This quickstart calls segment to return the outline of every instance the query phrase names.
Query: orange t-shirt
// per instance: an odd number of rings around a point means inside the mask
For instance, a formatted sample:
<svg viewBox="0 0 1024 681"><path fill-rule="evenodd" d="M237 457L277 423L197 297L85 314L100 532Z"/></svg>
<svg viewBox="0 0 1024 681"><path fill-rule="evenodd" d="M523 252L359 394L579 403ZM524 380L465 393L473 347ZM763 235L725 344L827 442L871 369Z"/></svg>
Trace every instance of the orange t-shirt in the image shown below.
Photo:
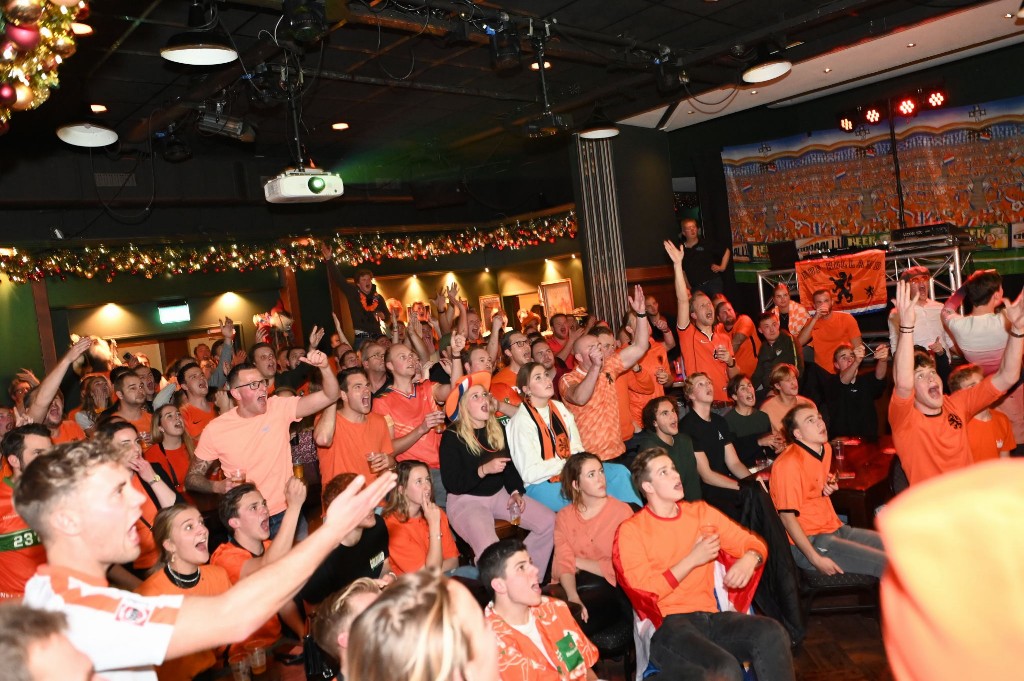
<svg viewBox="0 0 1024 681"><path fill-rule="evenodd" d="M974 386L943 397L942 413L934 416L927 416L914 407L914 394L903 399L894 393L890 401L888 414L895 448L910 483L915 484L949 471L969 466L973 461L966 426L968 420L999 397L1000 393L992 384L993 380L989 377Z"/></svg>
<svg viewBox="0 0 1024 681"><path fill-rule="evenodd" d="M397 440L419 427L427 413L440 410L433 397L434 382L428 380L414 385L412 394L405 394L390 386L382 396L373 400L373 411L383 416L393 431L393 439ZM432 429L396 458L400 461L413 460L424 462L429 468L439 469L439 456L440 434Z"/></svg>
<svg viewBox="0 0 1024 681"><path fill-rule="evenodd" d="M233 584L224 568L214 565L202 565L200 569L200 578L196 585L186 590L172 583L162 569L154 573L135 589L135 593L145 596L172 595L182 594L188 596L215 596L226 592ZM175 659L166 661L156 669L157 678L161 681L179 681L183 679L192 679L198 674L217 665L219 651L206 650Z"/></svg>
<svg viewBox="0 0 1024 681"><path fill-rule="evenodd" d="M743 342L735 352L734 356L740 371L749 377L753 375L757 364L757 354L760 348L760 342L753 322L748 315L738 315L731 332L725 331L724 325L720 323L716 326L716 332L730 337L730 351L732 340L736 334L742 334L746 337Z"/></svg>
<svg viewBox="0 0 1024 681"><path fill-rule="evenodd" d="M986 422L976 418L972 418L968 421L966 429L972 457L975 463L1000 458L1002 452L1012 451L1016 447L1016 443L1009 418L1001 412L993 408L990 412L992 418Z"/></svg>
<svg viewBox="0 0 1024 681"><path fill-rule="evenodd" d="M419 570L424 567L429 547L429 534L427 521L422 515L402 522L393 514L384 517L388 533L389 564L393 572L398 575ZM441 510L441 535L442 559L458 557L458 551L445 512Z"/></svg>
<svg viewBox="0 0 1024 681"><path fill-rule="evenodd" d="M632 437L638 431L639 421L635 427L632 415L632 404L634 400L645 402L653 397L656 383L654 379L654 375L645 369L642 364L638 364L640 371L635 371L631 368L618 375L615 386L618 403L619 431L619 436L624 442Z"/></svg>
<svg viewBox="0 0 1024 681"><path fill-rule="evenodd" d="M667 360L667 350L662 342L651 339L649 348L641 360L640 364L653 381L653 391L649 394L637 393L630 393L630 400L629 407L632 423L638 427L642 427L642 411L645 405L652 400L665 395L665 387L657 381L657 371L659 367L663 369L672 377L673 371Z"/></svg>
<svg viewBox="0 0 1024 681"><path fill-rule="evenodd" d="M835 512L830 498L821 494L832 462L831 446L826 443L820 460L799 444L793 442L780 454L772 466L770 481L770 495L777 510L790 509L797 511L796 519L806 535L811 536L835 532L842 524ZM790 536L790 544L794 543Z"/></svg>
<svg viewBox="0 0 1024 681"><path fill-rule="evenodd" d="M195 452L197 458L206 461L220 460L223 470L242 469L246 471L246 478L255 484L267 502L269 511L273 516L287 509L284 490L288 479L292 476L292 466L289 425L297 420L296 411L299 397L268 397L266 413L248 418L239 415L237 407L214 419L205 429Z"/></svg>
<svg viewBox="0 0 1024 681"><path fill-rule="evenodd" d="M723 346L731 350L731 338L722 332L714 331L710 337L698 330L697 325L691 321L685 329L677 328L678 344L686 374L704 373L712 380L715 401L730 402L726 390L728 380L728 371L725 363L714 358L715 347Z"/></svg>
<svg viewBox="0 0 1024 681"><path fill-rule="evenodd" d="M575 418L585 450L598 456L603 460L615 459L626 451L622 436L619 414L619 398L616 386L616 379L623 371L623 365L619 355L614 355L605 361L600 371L603 375L598 378L591 399L583 406L578 406L566 401L565 405ZM588 374L578 367L571 372L564 374L560 381L560 393L565 396L571 388L581 383Z"/></svg>
<svg viewBox="0 0 1024 681"><path fill-rule="evenodd" d="M41 541L34 531L30 529L13 507L13 482L5 477L0 483L0 601L11 599L22 599L25 583L34 575L38 566L46 562L46 553Z"/></svg>
<svg viewBox="0 0 1024 681"><path fill-rule="evenodd" d="M228 541L218 547L211 557L211 565L220 566L227 574L233 585L242 579L241 573L245 563L254 557L249 551L237 545L231 541ZM281 635L281 625L276 613L244 641L232 645L233 647L244 648L246 643L261 640L267 640L276 641ZM269 539L263 542L264 552L268 549L271 543Z"/></svg>
<svg viewBox="0 0 1024 681"><path fill-rule="evenodd" d="M365 476L368 483L378 476L370 471L366 455L371 452L393 453L393 446L386 420L379 414L371 412L364 423L351 422L339 413L335 414L335 431L332 443L329 447L318 447L321 478L324 485L341 473L353 473Z"/></svg>
<svg viewBox="0 0 1024 681"><path fill-rule="evenodd" d="M130 423L135 427L139 434L148 438L152 427L152 415L148 412L143 411L140 417L134 420L128 421Z"/></svg>
<svg viewBox="0 0 1024 681"><path fill-rule="evenodd" d="M154 566L160 558L160 552L152 532L152 525L159 510L143 486L137 473L131 476L131 486L143 496L142 515L140 519L135 522L140 542L140 554L133 564L136 569L146 570Z"/></svg>
<svg viewBox="0 0 1024 681"><path fill-rule="evenodd" d="M87 439L84 431L76 422L69 420L63 420L57 430L56 434L50 437L54 445L83 440Z"/></svg>
<svg viewBox="0 0 1024 681"><path fill-rule="evenodd" d="M960 681L964 679L1020 679L1019 641L1024 640L1024 592L1020 588L1020 556L1024 555L1024 494L1024 462L1018 459L1002 459L970 467L915 486L898 495L877 518L889 564L881 583L883 635L888 659L896 681Z"/></svg>
<svg viewBox="0 0 1024 681"><path fill-rule="evenodd" d="M190 460L188 452L184 445L174 449L162 449L160 444L153 444L144 453L144 459L154 465L159 464L169 476L174 490L180 494L185 494L185 480L190 464Z"/></svg>
<svg viewBox="0 0 1024 681"><path fill-rule="evenodd" d="M555 539L553 560L551 566L551 577L553 582L558 582L560 574L577 572L576 557L597 561L601 567L601 575L612 585L617 584L612 563L612 549L616 532L621 523L633 516L633 510L629 505L612 497L607 497L605 505L597 515L589 519L583 519L575 507L571 504L560 510L555 517L554 533Z"/></svg>
<svg viewBox="0 0 1024 681"><path fill-rule="evenodd" d="M619 526L614 549L621 571L617 571L618 582L627 584L630 590L646 592L654 597L663 616L696 612L719 612L714 592L715 560L691 570L680 583L671 572L671 568L689 554L696 542L700 526L712 525L717 526L723 552L738 558L751 549L767 559L767 547L762 539L734 522L717 509L702 501L682 502L677 504L680 511L674 518L658 517L646 506Z"/></svg>
<svg viewBox="0 0 1024 681"><path fill-rule="evenodd" d="M808 345L814 348L814 362L828 372L834 375L835 371L833 355L838 346L844 343L852 343L853 338L862 336L858 325L854 317L848 313L833 311L827 319L818 321L811 332L811 339Z"/></svg>
<svg viewBox="0 0 1024 681"><path fill-rule="evenodd" d="M214 405L208 403L209 409L208 411L190 404L186 404L180 408L183 423L186 430L193 439L198 441L203 431L209 423L213 421L217 415Z"/></svg>

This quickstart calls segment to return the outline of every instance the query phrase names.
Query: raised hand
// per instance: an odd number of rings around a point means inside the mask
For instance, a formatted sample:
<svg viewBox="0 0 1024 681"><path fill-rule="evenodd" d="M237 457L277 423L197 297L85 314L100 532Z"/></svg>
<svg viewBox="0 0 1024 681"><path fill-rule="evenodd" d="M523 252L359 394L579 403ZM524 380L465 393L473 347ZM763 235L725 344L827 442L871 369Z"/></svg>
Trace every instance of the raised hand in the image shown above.
<svg viewBox="0 0 1024 681"><path fill-rule="evenodd" d="M34 387L40 384L39 380L31 369L23 368L14 375L18 380L26 382ZM82 341L80 340L74 344L68 354L70 355L71 351L73 351L76 345Z"/></svg>
<svg viewBox="0 0 1024 681"><path fill-rule="evenodd" d="M333 250L328 242L320 242L320 250L322 255L325 260L330 260L333 256Z"/></svg>
<svg viewBox="0 0 1024 681"><path fill-rule="evenodd" d="M627 300L635 313L640 314L644 313L645 309L645 298L642 289L640 285L636 285L634 289L634 293L632 297Z"/></svg>
<svg viewBox="0 0 1024 681"><path fill-rule="evenodd" d="M317 348L325 334L325 330L321 327L314 325L309 337L309 344L310 348Z"/></svg>
<svg viewBox="0 0 1024 681"><path fill-rule="evenodd" d="M345 535L352 530L375 508L378 503L396 484L397 476L391 472L385 472L364 488L365 480L364 476L357 476L335 499L326 510L321 531L329 531L340 540Z"/></svg>
<svg viewBox="0 0 1024 681"><path fill-rule="evenodd" d="M231 341L234 335L235 330L233 321L229 317L225 317L222 322L219 319L219 324L221 329L221 333L226 341Z"/></svg>
<svg viewBox="0 0 1024 681"><path fill-rule="evenodd" d="M329 366L327 356L322 351L314 350L298 360L301 362L317 368L322 369Z"/></svg>
<svg viewBox="0 0 1024 681"><path fill-rule="evenodd" d="M1004 314L1011 324L1012 330L1019 334L1024 330L1024 290L1012 303L1005 305Z"/></svg>
<svg viewBox="0 0 1024 681"><path fill-rule="evenodd" d="M295 477L290 477L286 483L285 491L286 505L290 508L300 508L305 501L307 494L307 488L303 481Z"/></svg>
<svg viewBox="0 0 1024 681"><path fill-rule="evenodd" d="M890 357L890 350L889 345L884 343L875 348L874 355L877 362L886 362ZM940 349L942 348L941 343L938 343L938 338L937 341Z"/></svg>
<svg viewBox="0 0 1024 681"><path fill-rule="evenodd" d="M916 310L919 297L916 291L912 292L912 288L909 282L896 281L896 295L892 302L896 306L900 326L905 327L913 327L916 322ZM1018 302L1022 299L1018 298Z"/></svg>
<svg viewBox="0 0 1024 681"><path fill-rule="evenodd" d="M466 337L460 334L454 334L451 338L451 347L453 356L457 355L462 353L466 346L467 341Z"/></svg>
<svg viewBox="0 0 1024 681"><path fill-rule="evenodd" d="M425 497L423 500L421 508L425 519L432 534L437 534L440 527L441 511L434 501Z"/></svg>
<svg viewBox="0 0 1024 681"><path fill-rule="evenodd" d="M82 356L91 348L94 343L93 337L85 336L74 343L68 351L66 355L68 360L72 362ZM27 381L33 385L38 385L39 382L31 371L23 369L18 375L19 378Z"/></svg>
<svg viewBox="0 0 1024 681"><path fill-rule="evenodd" d="M683 262L684 255L684 251L682 248L678 247L670 240L666 240L663 242L665 250L673 264L679 264Z"/></svg>

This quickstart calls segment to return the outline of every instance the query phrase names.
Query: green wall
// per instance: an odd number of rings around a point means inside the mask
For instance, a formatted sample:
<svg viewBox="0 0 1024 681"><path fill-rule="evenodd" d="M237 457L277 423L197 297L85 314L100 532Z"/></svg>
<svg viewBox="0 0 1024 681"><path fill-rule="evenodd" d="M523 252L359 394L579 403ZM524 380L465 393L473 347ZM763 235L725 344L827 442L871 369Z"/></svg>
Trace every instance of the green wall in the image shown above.
<svg viewBox="0 0 1024 681"><path fill-rule="evenodd" d="M35 310L31 284L13 284L4 276L0 283L0 345L3 349L4 360L0 372L0 403L10 405L7 389L14 374L22 368L29 368L36 372L37 376L42 376L42 357L38 332L38 321Z"/></svg>

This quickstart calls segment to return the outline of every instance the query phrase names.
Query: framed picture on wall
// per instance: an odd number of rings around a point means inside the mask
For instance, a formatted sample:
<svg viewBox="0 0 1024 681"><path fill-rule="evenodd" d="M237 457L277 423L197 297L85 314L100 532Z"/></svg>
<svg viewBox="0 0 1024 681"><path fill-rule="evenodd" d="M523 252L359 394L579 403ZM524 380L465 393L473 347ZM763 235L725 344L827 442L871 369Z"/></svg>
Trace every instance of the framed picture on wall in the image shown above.
<svg viewBox="0 0 1024 681"><path fill-rule="evenodd" d="M551 282L542 282L539 287L539 294L546 318L550 319L552 315L559 313L571 314L574 308L572 285L571 279L567 278Z"/></svg>
<svg viewBox="0 0 1024 681"><path fill-rule="evenodd" d="M489 294L479 296L479 312L482 323L485 328L490 328L490 321L495 309L500 310L502 306L500 296L496 294Z"/></svg>

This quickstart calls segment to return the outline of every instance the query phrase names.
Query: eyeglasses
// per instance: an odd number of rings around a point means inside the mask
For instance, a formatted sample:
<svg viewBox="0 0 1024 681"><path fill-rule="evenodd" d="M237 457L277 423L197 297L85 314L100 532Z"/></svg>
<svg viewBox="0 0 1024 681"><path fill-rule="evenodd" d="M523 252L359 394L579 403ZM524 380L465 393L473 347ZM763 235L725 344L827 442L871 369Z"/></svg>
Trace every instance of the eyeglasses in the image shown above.
<svg viewBox="0 0 1024 681"><path fill-rule="evenodd" d="M254 381L247 383L242 383L235 387L239 388L246 387L253 391L259 390L261 388L266 388L269 384L269 379L262 379L260 380Z"/></svg>
<svg viewBox="0 0 1024 681"><path fill-rule="evenodd" d="M509 344L512 346L524 346L529 344L529 340L520 340L518 341L514 341Z"/></svg>

